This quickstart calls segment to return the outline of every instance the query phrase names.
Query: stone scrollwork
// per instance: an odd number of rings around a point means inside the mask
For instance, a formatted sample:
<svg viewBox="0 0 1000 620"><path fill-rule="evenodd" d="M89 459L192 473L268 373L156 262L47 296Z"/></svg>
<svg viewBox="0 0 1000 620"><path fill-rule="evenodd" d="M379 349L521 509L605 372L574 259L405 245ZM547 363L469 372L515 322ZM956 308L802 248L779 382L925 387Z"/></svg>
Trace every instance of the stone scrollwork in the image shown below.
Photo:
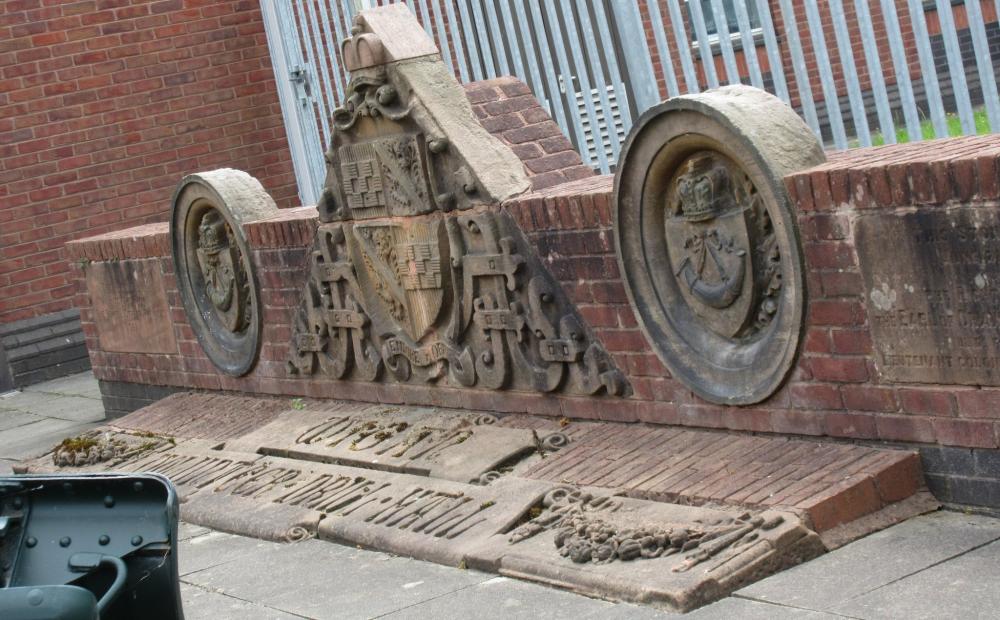
<svg viewBox="0 0 1000 620"><path fill-rule="evenodd" d="M733 86L696 95L675 98L651 109L638 120L624 147L615 180L615 232L620 266L643 331L671 374L708 401L724 404L750 404L763 401L777 390L794 364L802 331L805 297L804 268L794 213L782 182L784 175L825 161L821 145L806 125L781 100L751 87Z"/></svg>
<svg viewBox="0 0 1000 620"><path fill-rule="evenodd" d="M180 293L189 322L205 352L218 369L230 375L240 376L250 371L256 363L259 351L262 321L257 280L242 226L247 222L262 219L277 212L277 207L257 180L243 172L228 168L186 176L175 191L171 221L172 249Z"/></svg>
<svg viewBox="0 0 1000 620"><path fill-rule="evenodd" d="M463 94L437 56L380 65L358 60L343 107L334 112L332 142L327 154L327 176L318 206L320 221L311 255L310 273L294 325L289 371L296 376L319 374L338 379L384 381L526 391L627 395L631 388L538 257L514 220L500 208L501 201L528 188L521 164L511 152L480 128ZM373 34L355 26L353 41L345 42L345 50L378 50Z"/></svg>

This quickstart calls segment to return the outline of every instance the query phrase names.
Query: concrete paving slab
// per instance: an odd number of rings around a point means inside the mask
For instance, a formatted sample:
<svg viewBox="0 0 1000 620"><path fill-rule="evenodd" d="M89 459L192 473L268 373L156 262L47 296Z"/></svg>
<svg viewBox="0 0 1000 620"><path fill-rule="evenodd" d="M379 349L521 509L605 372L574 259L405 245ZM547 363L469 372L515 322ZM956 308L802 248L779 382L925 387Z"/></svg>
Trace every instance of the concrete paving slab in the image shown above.
<svg viewBox="0 0 1000 620"><path fill-rule="evenodd" d="M178 541L181 542L189 540L212 532L212 529L197 525L181 521L179 524L178 533Z"/></svg>
<svg viewBox="0 0 1000 620"><path fill-rule="evenodd" d="M21 392L3 400L3 406L8 409L46 417L85 422L90 422L103 420L105 416L103 404L100 400L77 396L67 396L49 393L33 392Z"/></svg>
<svg viewBox="0 0 1000 620"><path fill-rule="evenodd" d="M19 460L24 460L41 456L64 438L74 436L96 427L98 423L83 423L75 421L45 418L33 423L20 426L4 431L3 440L0 444L0 458Z"/></svg>
<svg viewBox="0 0 1000 620"><path fill-rule="evenodd" d="M780 620L784 619L803 620L834 620L844 617L827 612L807 610L734 597L730 597L701 608L683 616L684 620Z"/></svg>
<svg viewBox="0 0 1000 620"><path fill-rule="evenodd" d="M282 546L277 543L269 542L210 530L209 533L183 541L178 551L179 572L180 576L189 576L208 569L228 564L250 557L257 557L261 554L274 551Z"/></svg>
<svg viewBox="0 0 1000 620"><path fill-rule="evenodd" d="M14 428L42 420L43 418L29 413L11 410L0 410L0 432L6 431Z"/></svg>
<svg viewBox="0 0 1000 620"><path fill-rule="evenodd" d="M571 618L575 620L623 618L638 620L677 617L671 614L648 608L625 604L616 604L503 577L495 577L440 597L399 610L384 617L388 619L474 617L478 620L539 619L556 619Z"/></svg>
<svg viewBox="0 0 1000 620"><path fill-rule="evenodd" d="M967 619L997 617L1000 598L997 586L1000 581L1000 542L995 542L969 552L959 557L871 591L844 604L834 607L833 611L856 618L889 619L936 619L944 616Z"/></svg>
<svg viewBox="0 0 1000 620"><path fill-rule="evenodd" d="M831 609L869 592L985 544L1000 539L1000 520L981 516L942 511L913 519L850 544L838 550L749 586L737 592L739 596L756 600L815 610Z"/></svg>
<svg viewBox="0 0 1000 620"><path fill-rule="evenodd" d="M214 620L225 619L256 620L282 620L300 618L283 612L254 603L241 600L221 593L213 592L182 582L181 590L185 619L190 620Z"/></svg>
<svg viewBox="0 0 1000 620"><path fill-rule="evenodd" d="M24 392L31 392L77 396L100 400L101 396L99 384L92 372L86 372L55 379L30 386L23 389Z"/></svg>
<svg viewBox="0 0 1000 620"><path fill-rule="evenodd" d="M213 567L189 575L184 579L192 584L309 618L373 618L409 607L479 583L493 577L476 571L461 570L375 552L365 551L319 541L311 540L255 553L252 562L233 562Z"/></svg>

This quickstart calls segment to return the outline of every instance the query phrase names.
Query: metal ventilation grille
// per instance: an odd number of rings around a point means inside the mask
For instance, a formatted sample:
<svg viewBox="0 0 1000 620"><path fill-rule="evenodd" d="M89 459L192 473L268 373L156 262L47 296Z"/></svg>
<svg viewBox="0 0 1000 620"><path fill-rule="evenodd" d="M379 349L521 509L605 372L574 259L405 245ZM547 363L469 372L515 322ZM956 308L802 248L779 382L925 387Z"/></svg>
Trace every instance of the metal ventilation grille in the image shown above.
<svg viewBox="0 0 1000 620"><path fill-rule="evenodd" d="M595 132L589 116L586 112L586 104L583 91L575 92L577 108L580 112L581 124L585 137L585 149L581 149L584 159L591 165L596 166L598 161L598 143L605 154L609 163L616 162L618 154L615 150L611 137L612 130L618 137L617 145L624 143L627 130L620 111L620 107L614 87L607 86L608 111L603 108L598 89L592 89L590 93L591 102L594 107L597 127ZM607 122L610 116L611 123ZM627 101L622 103L627 106Z"/></svg>

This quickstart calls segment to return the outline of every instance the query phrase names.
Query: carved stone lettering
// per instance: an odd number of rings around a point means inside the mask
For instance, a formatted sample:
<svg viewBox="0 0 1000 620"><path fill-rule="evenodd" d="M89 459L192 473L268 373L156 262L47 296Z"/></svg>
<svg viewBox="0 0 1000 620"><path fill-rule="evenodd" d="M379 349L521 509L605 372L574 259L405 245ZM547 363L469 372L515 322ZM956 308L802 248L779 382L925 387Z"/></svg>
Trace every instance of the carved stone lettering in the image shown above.
<svg viewBox="0 0 1000 620"><path fill-rule="evenodd" d="M377 61L378 39L362 21L344 48L354 69L344 107L335 110L325 185L318 206L320 221L312 253L311 270L295 320L288 369L293 376L320 374L337 379L399 382L476 388L623 396L630 393L630 386L542 262L513 219L499 208L502 201L528 188L522 164L510 150L484 131L476 120L464 94L438 56L381 64Z"/></svg>
<svg viewBox="0 0 1000 620"><path fill-rule="evenodd" d="M538 449L538 441L530 430L494 426L494 417L421 409L408 409L404 412L338 413L318 411L291 411L279 416L269 424L227 444L227 449L270 455L349 464L465 482L476 481L483 474L510 460Z"/></svg>
<svg viewBox="0 0 1000 620"><path fill-rule="evenodd" d="M866 215L857 219L855 237L865 288L865 299L874 346L876 367L882 378L889 381L944 384L1000 385L1000 209L958 207L954 209Z"/></svg>

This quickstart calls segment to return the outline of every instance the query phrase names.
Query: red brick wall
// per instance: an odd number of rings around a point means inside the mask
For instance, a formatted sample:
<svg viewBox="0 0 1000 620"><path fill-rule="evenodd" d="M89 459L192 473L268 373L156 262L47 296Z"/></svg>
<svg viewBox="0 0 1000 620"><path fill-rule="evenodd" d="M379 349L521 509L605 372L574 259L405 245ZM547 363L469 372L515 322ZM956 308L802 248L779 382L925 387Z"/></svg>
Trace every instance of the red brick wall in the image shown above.
<svg viewBox="0 0 1000 620"><path fill-rule="evenodd" d="M789 381L770 399L752 407L726 407L705 403L672 377L648 346L625 295L613 246L611 177L595 176L540 190L507 203L504 208L515 217L636 391L630 399L565 397L509 392L498 398L496 392L438 387L334 381L324 378L289 378L285 366L293 316L305 277L304 267L317 216L312 208L288 210L276 218L247 226L261 283L265 330L260 362L249 376L237 379L220 375L206 358L187 323L173 275L166 228L139 230L73 244L72 256L94 260L158 257L163 271L179 350L173 355L141 355L101 351L83 283L78 299L95 373L104 380L276 394L417 403L619 421L636 421L772 433L996 449L1000 444L1000 388L882 383L875 372L865 299L849 221L855 211L903 206L992 205L1000 204L1000 135L850 151L836 156L827 164L785 180L798 209L807 269L810 301L802 352Z"/></svg>
<svg viewBox="0 0 1000 620"><path fill-rule="evenodd" d="M257 0L91 0L80 2L8 0L0 2L0 324L70 308L75 288L62 248L68 240L146 222L166 220L174 186L184 174L219 167L242 168L260 179L281 207L296 203L296 190Z"/></svg>

